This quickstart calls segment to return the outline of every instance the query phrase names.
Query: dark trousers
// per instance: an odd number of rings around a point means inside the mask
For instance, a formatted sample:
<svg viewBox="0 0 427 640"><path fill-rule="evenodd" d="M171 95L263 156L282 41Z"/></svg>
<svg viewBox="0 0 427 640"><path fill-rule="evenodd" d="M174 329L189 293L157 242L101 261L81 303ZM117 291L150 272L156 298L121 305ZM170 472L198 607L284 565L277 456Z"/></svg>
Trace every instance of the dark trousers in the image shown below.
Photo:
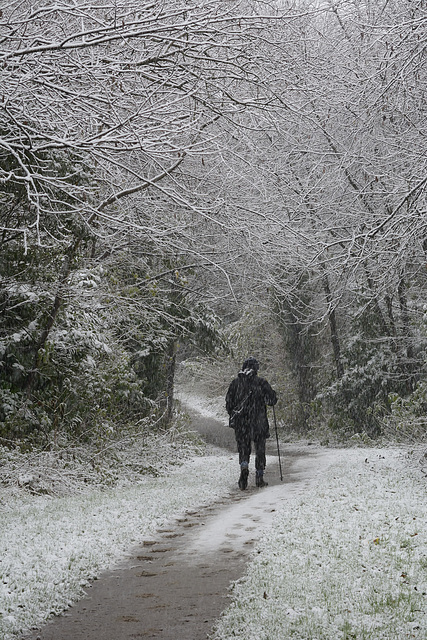
<svg viewBox="0 0 427 640"><path fill-rule="evenodd" d="M239 456L239 463L246 462L249 464L250 457L252 449L251 445L252 443L249 435L236 433L236 439ZM255 450L255 466L256 470L263 471L266 465L265 446L266 441L265 438L260 438L253 441Z"/></svg>

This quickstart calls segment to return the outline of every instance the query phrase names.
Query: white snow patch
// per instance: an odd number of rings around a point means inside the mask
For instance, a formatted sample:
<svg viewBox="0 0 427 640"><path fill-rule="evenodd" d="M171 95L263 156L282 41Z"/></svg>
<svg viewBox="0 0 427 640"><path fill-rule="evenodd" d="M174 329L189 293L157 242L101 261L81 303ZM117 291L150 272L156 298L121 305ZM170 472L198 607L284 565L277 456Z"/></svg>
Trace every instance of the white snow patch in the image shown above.
<svg viewBox="0 0 427 640"><path fill-rule="evenodd" d="M32 496L24 492L11 495L7 488L0 491L1 526L0 532L0 640L14 640L25 629L44 622L53 614L61 612L84 594L84 589L90 580L122 559L131 547L143 541L144 537L154 535L156 530L184 512L212 502L229 494L235 483L235 463L229 456L217 456L215 460L215 475L205 458L196 458L173 470L167 477L144 477L138 484L106 490L95 490L79 495L54 497L48 496Z"/></svg>
<svg viewBox="0 0 427 640"><path fill-rule="evenodd" d="M232 605L224 612L213 637L217 640L254 640L282 640L289 637L298 640L349 640L356 637L365 640L400 640L405 637L423 640L427 637L427 509L425 498L425 480L408 467L408 459L403 450L389 449L353 449L336 451L335 461L304 491L281 503L270 527L263 532L246 575L234 585Z"/></svg>
<svg viewBox="0 0 427 640"><path fill-rule="evenodd" d="M208 399L187 390L180 390L175 393L176 399L194 410L204 417L216 419L224 423L228 423L228 415L225 408L224 398L218 398Z"/></svg>
<svg viewBox="0 0 427 640"><path fill-rule="evenodd" d="M242 551L250 541L258 540L265 530L270 528L279 510L293 497L308 489L324 469L331 464L335 458L335 452L325 451L315 457L305 457L294 462L292 468L292 483L286 482L249 493L247 498L238 503L221 510L220 517L211 520L195 535L183 553L189 555L190 561L196 551L199 556L206 553L216 553L222 546L226 546L234 551ZM277 458L268 456L267 461L267 469L271 469L277 466Z"/></svg>

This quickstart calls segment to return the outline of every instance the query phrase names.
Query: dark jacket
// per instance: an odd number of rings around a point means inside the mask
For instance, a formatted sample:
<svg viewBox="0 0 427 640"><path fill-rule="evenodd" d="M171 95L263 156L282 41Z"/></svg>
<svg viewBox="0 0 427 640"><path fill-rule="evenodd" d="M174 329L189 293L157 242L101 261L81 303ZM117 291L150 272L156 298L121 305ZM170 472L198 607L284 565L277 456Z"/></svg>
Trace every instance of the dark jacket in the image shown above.
<svg viewBox="0 0 427 640"><path fill-rule="evenodd" d="M248 371L241 371L235 379L230 384L226 397L226 408L230 418L230 426L236 431L236 438L242 436L250 434L251 440L256 440L269 437L269 426L266 405L274 405L277 401L277 397L275 392L266 380L258 376L254 370Z"/></svg>

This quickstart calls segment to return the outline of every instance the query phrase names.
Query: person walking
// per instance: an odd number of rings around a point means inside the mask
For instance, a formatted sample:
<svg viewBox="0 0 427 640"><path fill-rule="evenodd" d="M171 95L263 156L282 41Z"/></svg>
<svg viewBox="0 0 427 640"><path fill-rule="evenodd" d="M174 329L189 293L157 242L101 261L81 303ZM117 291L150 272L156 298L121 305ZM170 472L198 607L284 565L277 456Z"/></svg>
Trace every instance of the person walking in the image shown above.
<svg viewBox="0 0 427 640"><path fill-rule="evenodd" d="M264 472L266 464L265 447L266 439L270 436L266 405L273 406L277 401L276 393L265 379L258 376L259 364L255 357L250 357L242 364L242 369L231 383L226 394L226 409L230 417L229 424L234 430L239 457L240 473L238 485L241 490L245 490L248 484L249 466L251 451L251 443L254 443L255 453L256 487L264 487L268 485L264 478Z"/></svg>

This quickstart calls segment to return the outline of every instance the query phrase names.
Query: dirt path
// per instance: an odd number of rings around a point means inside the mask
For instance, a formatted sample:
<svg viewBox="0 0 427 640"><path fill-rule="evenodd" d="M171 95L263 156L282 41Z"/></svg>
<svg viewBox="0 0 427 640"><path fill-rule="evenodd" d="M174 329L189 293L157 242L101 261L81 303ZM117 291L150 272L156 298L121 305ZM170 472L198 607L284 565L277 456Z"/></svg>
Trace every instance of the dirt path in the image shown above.
<svg viewBox="0 0 427 640"><path fill-rule="evenodd" d="M294 493L305 490L321 470L327 456L310 448L287 447L283 453L284 479L281 483L273 458L268 459L271 470L268 475L269 487L261 490L249 487L247 491L241 493L237 488L237 463L236 468L236 486L230 493L229 497L195 511L185 513L167 528L159 529L156 535L131 551L126 559L95 581L84 598L62 616L55 619L30 637L34 640L117 640L143 639L164 640L206 640L216 619L227 606L230 583L242 575L254 544L261 534L262 529L270 523L281 503ZM216 446L235 448L233 433L216 420L193 415L193 424Z"/></svg>

